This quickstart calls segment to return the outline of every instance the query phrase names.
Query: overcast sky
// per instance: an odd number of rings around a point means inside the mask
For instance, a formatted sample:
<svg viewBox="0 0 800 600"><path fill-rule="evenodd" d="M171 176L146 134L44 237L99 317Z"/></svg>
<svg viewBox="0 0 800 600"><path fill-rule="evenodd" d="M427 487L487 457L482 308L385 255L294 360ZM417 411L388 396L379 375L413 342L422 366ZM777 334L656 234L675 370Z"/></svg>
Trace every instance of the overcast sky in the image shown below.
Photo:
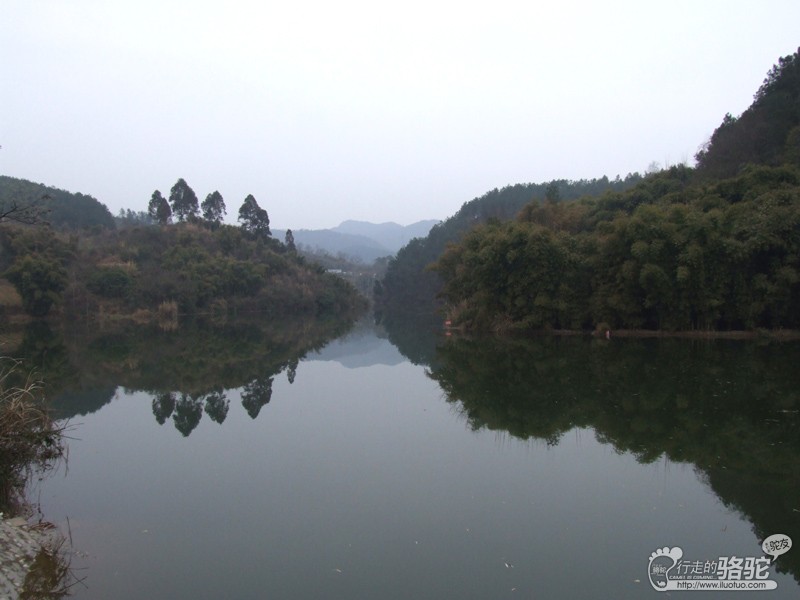
<svg viewBox="0 0 800 600"><path fill-rule="evenodd" d="M446 219L465 202L493 188L515 183L614 176L647 169L650 163L688 162L728 112L737 115L747 108L770 67L800 46L800 5L799 1L578 2L444 1L337 1L0 0L0 173L98 197L115 215L121 207L144 211L155 188L167 195L177 179L183 176L201 200L215 189L223 194L232 223L245 196L250 192L269 213L273 228L324 228L348 219L407 224L426 218Z"/></svg>

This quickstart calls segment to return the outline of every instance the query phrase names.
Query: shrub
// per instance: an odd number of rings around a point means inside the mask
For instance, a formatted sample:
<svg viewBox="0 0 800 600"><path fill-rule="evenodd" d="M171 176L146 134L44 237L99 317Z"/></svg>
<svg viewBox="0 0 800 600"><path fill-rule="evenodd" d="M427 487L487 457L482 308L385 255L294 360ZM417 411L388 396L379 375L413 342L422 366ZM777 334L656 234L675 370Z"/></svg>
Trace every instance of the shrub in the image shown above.
<svg viewBox="0 0 800 600"><path fill-rule="evenodd" d="M106 267L95 272L91 277L87 284L88 289L92 292L100 296L107 298L123 298L127 296L133 283L133 278L126 270L120 267Z"/></svg>

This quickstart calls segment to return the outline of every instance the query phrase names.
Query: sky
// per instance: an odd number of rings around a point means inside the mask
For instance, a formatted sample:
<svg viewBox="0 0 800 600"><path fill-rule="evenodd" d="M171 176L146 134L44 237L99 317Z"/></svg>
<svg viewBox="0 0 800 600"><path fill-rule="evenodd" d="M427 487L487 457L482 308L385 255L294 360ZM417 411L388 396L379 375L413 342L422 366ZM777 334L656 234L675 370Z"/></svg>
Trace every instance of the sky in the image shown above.
<svg viewBox="0 0 800 600"><path fill-rule="evenodd" d="M272 228L330 228L347 219L408 224L424 219L445 219L474 197L509 184L622 176L659 164L693 163L693 156L727 114L741 115L777 58L794 53L800 45L800 4L797 0L632 2L439 1L193 0L0 0L0 173L96 197L115 214L122 208L143 212L156 188L166 196L179 177L185 179L201 201L215 189L223 195L231 224L248 193L269 213Z"/></svg>

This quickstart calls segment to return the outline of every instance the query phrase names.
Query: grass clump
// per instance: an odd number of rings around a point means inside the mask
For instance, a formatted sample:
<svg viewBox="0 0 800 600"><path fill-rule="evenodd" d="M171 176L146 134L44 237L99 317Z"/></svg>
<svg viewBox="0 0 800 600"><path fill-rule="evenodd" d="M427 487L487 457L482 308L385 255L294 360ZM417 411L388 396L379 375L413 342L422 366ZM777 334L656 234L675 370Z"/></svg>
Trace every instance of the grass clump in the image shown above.
<svg viewBox="0 0 800 600"><path fill-rule="evenodd" d="M40 383L28 377L20 378L18 361L0 356L0 512L11 514L18 512L24 504L24 493L27 483L34 472L43 473L52 470L66 454L64 435L66 426L53 420L42 402Z"/></svg>

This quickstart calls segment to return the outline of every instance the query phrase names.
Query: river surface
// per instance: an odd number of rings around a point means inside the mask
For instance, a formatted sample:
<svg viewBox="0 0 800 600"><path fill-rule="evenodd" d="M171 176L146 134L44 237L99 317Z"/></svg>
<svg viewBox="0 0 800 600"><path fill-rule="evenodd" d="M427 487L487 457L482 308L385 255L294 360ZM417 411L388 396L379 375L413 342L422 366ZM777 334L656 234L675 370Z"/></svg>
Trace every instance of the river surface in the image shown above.
<svg viewBox="0 0 800 600"><path fill-rule="evenodd" d="M404 327L388 333L364 322L342 338L326 340L307 335L296 347L287 336L249 339L241 330L224 342L205 332L181 346L179 331L135 342L120 333L87 342L54 334L49 351L64 372L86 370L54 393L56 408L66 412L72 425L68 465L33 488L41 513L68 533L74 553L71 566L82 582L71 589L75 598L493 599L498 598L656 598L650 556L659 549L680 547L684 569L717 566L722 557L763 558L762 539L780 533L800 542L799 345L749 342L611 339L460 340L427 331L417 337ZM782 555L763 572L778 588L755 596L773 599L796 598L800 589L800 548Z"/></svg>

